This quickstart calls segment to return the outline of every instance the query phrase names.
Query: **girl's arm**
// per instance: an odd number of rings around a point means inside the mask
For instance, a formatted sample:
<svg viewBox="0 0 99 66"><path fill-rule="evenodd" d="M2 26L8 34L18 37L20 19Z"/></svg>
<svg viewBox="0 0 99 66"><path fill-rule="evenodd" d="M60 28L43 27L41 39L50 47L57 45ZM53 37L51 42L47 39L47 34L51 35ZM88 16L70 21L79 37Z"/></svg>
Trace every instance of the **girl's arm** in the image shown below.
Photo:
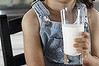
<svg viewBox="0 0 99 66"><path fill-rule="evenodd" d="M84 60L84 65L87 66L98 66L99 64L99 13L93 8L91 9L89 9L89 15L90 13L89 22L90 28L91 42L91 54L88 53L85 57Z"/></svg>
<svg viewBox="0 0 99 66"><path fill-rule="evenodd" d="M36 15L33 9L30 9L24 16L22 22L23 37L24 39L24 49L25 57L27 65L28 66L45 66L43 54L40 41L39 30L39 23Z"/></svg>
<svg viewBox="0 0 99 66"><path fill-rule="evenodd" d="M89 57L88 62L89 60L89 65L92 66L98 66L99 64L99 12L97 11L93 8L88 10L91 10L89 11L90 15L89 21L90 25L90 29L91 39L91 55Z"/></svg>

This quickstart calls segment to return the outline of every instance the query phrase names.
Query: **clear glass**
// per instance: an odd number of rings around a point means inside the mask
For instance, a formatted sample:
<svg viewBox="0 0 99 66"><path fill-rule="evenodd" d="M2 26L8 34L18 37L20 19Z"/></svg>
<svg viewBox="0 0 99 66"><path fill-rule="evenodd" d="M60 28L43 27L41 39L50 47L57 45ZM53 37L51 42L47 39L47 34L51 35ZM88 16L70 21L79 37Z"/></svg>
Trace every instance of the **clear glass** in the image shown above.
<svg viewBox="0 0 99 66"><path fill-rule="evenodd" d="M64 64L67 64L71 65L69 64L76 65L81 65L83 63L82 60L82 53L77 52L77 49L73 46L75 43L74 39L77 38L83 37L80 35L81 34L79 33L84 31L84 22L82 22L80 21L84 19L80 17L80 9L77 9L70 11L66 8L65 8L61 10L60 9L61 14L61 18L62 26L63 39L64 53Z"/></svg>

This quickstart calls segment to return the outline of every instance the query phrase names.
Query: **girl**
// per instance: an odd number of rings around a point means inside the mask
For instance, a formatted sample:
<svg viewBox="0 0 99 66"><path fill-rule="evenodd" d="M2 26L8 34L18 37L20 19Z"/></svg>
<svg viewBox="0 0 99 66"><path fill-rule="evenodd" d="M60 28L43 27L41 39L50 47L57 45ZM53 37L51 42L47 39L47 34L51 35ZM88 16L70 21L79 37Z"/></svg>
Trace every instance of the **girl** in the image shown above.
<svg viewBox="0 0 99 66"><path fill-rule="evenodd" d="M32 7L24 16L22 21L22 25L24 40L24 47L26 62L28 66L70 66L68 65L64 65L63 60L63 54L64 56L63 49L62 32L60 16L60 10L66 7L71 11L76 8L79 8L81 11L81 15L79 16L85 16L87 20L87 26L85 28L86 32L81 32L80 34L84 37L82 38L75 38L75 40L74 40L76 44L74 44L74 46L77 50L78 52L82 52L84 56L83 57L83 66L98 66L99 64L99 39L99 18L98 12L93 8L93 1L91 0L45 0L41 2L42 1L36 0L38 1L33 2ZM70 57L70 62L71 64L75 62L78 63L79 59L79 57ZM90 54L89 49L88 51L90 43L91 45L91 52ZM88 37L90 36L91 37L91 41L88 41ZM88 12L86 15L85 9L87 9L87 13ZM88 32L90 28L90 35ZM82 50L78 48L83 48L83 50Z"/></svg>

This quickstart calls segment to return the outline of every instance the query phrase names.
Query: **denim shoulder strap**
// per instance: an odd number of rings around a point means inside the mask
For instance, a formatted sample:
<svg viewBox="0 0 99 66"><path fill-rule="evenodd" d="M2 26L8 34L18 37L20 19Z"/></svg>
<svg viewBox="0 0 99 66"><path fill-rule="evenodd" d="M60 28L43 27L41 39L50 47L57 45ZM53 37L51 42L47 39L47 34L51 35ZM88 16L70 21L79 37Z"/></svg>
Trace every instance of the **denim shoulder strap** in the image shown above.
<svg viewBox="0 0 99 66"><path fill-rule="evenodd" d="M50 14L48 10L46 8L41 1L38 0L32 3L32 8L34 8L36 10L40 17L44 16L48 16Z"/></svg>
<svg viewBox="0 0 99 66"><path fill-rule="evenodd" d="M47 16L51 14L50 13L48 10L43 4L40 0L37 0L32 3L32 7L35 11L39 20L41 26L41 23L47 20L48 22Z"/></svg>

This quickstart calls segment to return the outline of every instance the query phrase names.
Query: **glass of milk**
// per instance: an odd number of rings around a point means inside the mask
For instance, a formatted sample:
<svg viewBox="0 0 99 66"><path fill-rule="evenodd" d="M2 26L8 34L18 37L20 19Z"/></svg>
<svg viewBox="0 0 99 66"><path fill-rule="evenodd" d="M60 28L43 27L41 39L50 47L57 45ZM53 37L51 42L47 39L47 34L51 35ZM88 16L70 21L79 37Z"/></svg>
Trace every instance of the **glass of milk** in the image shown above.
<svg viewBox="0 0 99 66"><path fill-rule="evenodd" d="M64 54L64 64L68 64L71 65L69 64L76 65L81 65L82 63L82 53L78 53L75 47L73 46L75 43L74 39L77 38L83 37L80 35L81 34L79 33L84 31L84 23L80 21L83 21L83 18L80 17L80 9L77 9L72 11L68 11L68 10L69 9L65 8L60 11L61 13L61 18L62 26L63 40Z"/></svg>

